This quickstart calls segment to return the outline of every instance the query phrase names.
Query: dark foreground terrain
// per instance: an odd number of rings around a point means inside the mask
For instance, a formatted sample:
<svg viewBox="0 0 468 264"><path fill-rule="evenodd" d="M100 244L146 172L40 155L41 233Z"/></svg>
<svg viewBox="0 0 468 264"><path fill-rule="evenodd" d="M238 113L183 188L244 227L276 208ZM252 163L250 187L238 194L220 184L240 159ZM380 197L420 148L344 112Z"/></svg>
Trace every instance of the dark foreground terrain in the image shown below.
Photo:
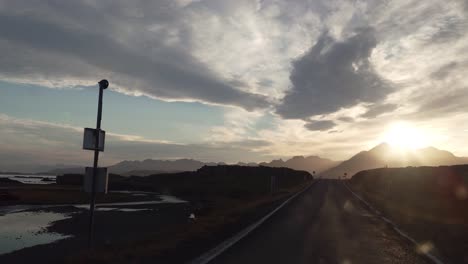
<svg viewBox="0 0 468 264"><path fill-rule="evenodd" d="M422 241L437 255L446 263L468 263L468 165L457 165L455 166L425 167L391 168L386 168L363 171L355 174L348 184L353 190L370 203L384 215L417 241Z"/></svg>
<svg viewBox="0 0 468 264"><path fill-rule="evenodd" d="M414 247L378 218L370 213L344 186L341 182L322 180L313 185L309 190L300 196L250 235L209 263L429 263L426 259L417 253Z"/></svg>
<svg viewBox="0 0 468 264"><path fill-rule="evenodd" d="M462 190L466 187L465 166L426 168L383 169L360 172L350 181L324 180L313 181L311 187L291 201L257 229L215 258L209 263L433 263L424 253L429 253L445 263L467 263L466 193ZM305 175L292 173L293 181L278 180L289 175L283 170L263 171L264 175L251 180L259 171L237 167L220 167L203 169L197 173L157 176L146 178L126 178L118 182L119 186L137 188L142 187L161 192L165 190L189 200L192 204L154 205L154 210L139 212L98 212L100 230L97 235L97 245L93 251L86 251L86 213L80 214L70 219L57 222L51 227L52 231L73 235L74 239L66 239L59 243L33 247L0 256L0 263L28 263L36 259L59 263L187 263L265 215L293 194L312 183ZM352 193L348 186L370 203L416 241L415 245L396 231L395 227L382 219L382 215L377 213ZM276 192L268 192L272 186L271 177L266 177L271 172L276 172L278 176ZM197 216L196 221L190 221L186 216L194 211Z"/></svg>
<svg viewBox="0 0 468 264"><path fill-rule="evenodd" d="M347 189L341 181L320 180L280 210L256 230L213 260L209 263L430 263L427 259L418 253L417 248L399 235L388 225L375 215ZM28 262L38 258L51 261L55 259L56 263L186 263L229 236L247 224L258 219L279 204L281 200L280 196L275 198L279 202L272 202L271 198L250 204L245 200L243 206L233 203L230 210L226 208L217 210L212 214L203 215L193 224L184 224L185 216L175 217L181 211L172 206L166 208L160 207L152 213L138 212L125 215L123 213L103 212L98 216L99 221L98 226L103 229L98 242L102 245L89 253L84 250L85 237L79 234L85 232L77 230L76 237L81 239L62 243L37 246L0 257L1 263L15 263ZM72 223L65 221L55 224L54 229L59 232L66 232L69 224L85 227L86 218L75 218ZM128 243L122 240L122 234L113 234L113 230L124 232L129 239ZM53 255L62 255L64 250L69 255L58 259ZM151 224L164 226L166 228L157 230ZM140 239L132 242L138 235ZM145 230L155 230L146 233Z"/></svg>
<svg viewBox="0 0 468 264"><path fill-rule="evenodd" d="M5 194L0 202L4 214L15 214L15 209L28 207L27 212L41 214L49 212L68 216L68 218L54 222L43 232L55 232L69 237L52 243L27 247L16 251L0 255L0 263L32 263L39 259L45 263L183 263L196 257L266 214L283 201L309 184L312 179L310 173L279 168L228 166L204 167L195 172L153 175L146 177L124 177L111 174L109 187L115 192L98 196L98 205L96 214L94 247L91 251L87 249L87 231L88 215L87 206L78 205L86 202L87 195L80 190L82 175L70 175L57 178L57 185L40 186L9 183L0 190ZM175 197L160 194L172 194L188 202L181 202ZM193 212L195 219L189 217Z"/></svg>

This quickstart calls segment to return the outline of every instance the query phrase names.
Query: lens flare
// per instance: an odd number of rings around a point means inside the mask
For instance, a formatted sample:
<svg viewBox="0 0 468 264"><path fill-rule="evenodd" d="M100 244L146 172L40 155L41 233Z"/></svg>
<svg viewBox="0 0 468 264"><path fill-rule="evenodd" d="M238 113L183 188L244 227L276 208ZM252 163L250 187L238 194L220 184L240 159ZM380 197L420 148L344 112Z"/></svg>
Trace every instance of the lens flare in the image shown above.
<svg viewBox="0 0 468 264"><path fill-rule="evenodd" d="M384 137L384 141L394 147L401 149L408 149L406 150L416 149L428 146L427 137L424 132L409 124L404 122L400 122L394 124L390 126Z"/></svg>

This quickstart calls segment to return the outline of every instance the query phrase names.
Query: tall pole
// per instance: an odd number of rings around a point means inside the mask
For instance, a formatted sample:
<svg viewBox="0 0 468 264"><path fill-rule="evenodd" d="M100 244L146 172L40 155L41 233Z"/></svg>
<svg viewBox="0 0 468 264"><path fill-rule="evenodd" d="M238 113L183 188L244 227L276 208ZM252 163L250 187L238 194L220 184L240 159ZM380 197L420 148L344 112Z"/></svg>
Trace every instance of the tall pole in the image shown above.
<svg viewBox="0 0 468 264"><path fill-rule="evenodd" d="M99 83L99 93L98 104L97 117L95 138L96 148L94 151L93 175L92 180L92 188L89 215L88 241L88 248L91 248L94 234L94 217L96 194L96 189L97 173L99 154L99 148L100 144L99 139L101 127L102 112L103 90L107 88L109 84L107 80L101 80Z"/></svg>

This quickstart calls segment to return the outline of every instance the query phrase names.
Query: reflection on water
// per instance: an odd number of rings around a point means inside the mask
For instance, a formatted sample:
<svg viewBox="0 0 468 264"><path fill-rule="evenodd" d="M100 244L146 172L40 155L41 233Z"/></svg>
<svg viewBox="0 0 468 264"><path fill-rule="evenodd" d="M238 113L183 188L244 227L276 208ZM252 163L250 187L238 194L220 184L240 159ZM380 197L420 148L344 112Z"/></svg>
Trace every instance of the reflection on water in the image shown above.
<svg viewBox="0 0 468 264"><path fill-rule="evenodd" d="M107 203L100 203L96 204L97 210L105 211L116 210L124 211L124 212L148 210L152 210L152 208L141 209L137 210L120 210L124 208L104 208L102 207L123 206L136 206L147 205L164 204L168 204L175 203L173 204L184 203L189 203L186 201L173 196L165 195L157 195L156 197L161 200L140 201L136 202L129 202ZM22 212L28 210L35 210L47 208L51 208L66 207L71 206L80 209L89 209L89 204L45 204L43 205L18 205L6 206L0 207L0 217L7 214L14 213ZM130 194L137 194L143 192L127 192Z"/></svg>
<svg viewBox="0 0 468 264"><path fill-rule="evenodd" d="M70 218L70 216L58 213L46 212L20 212L18 213L12 213L4 215L0 215L0 254L8 253L23 248L41 244L45 244L69 237L71 237L55 233L50 233L46 232L46 228L51 222L68 218Z"/></svg>
<svg viewBox="0 0 468 264"><path fill-rule="evenodd" d="M130 202L106 203L100 203L96 204L96 210L101 211L111 211L132 212L152 210L152 208L114 208L111 206L130 206L153 205L157 204L180 203L187 203L187 201L178 198L173 196L163 195L157 195L161 199L159 200L146 201ZM84 209L89 209L89 205L85 204L74 205L75 208Z"/></svg>
<svg viewBox="0 0 468 264"><path fill-rule="evenodd" d="M63 234L46 232L46 229L52 222L64 219L71 218L71 215L59 213L39 211L32 212L27 210L40 210L44 208L49 208L68 207L72 206L81 209L89 209L89 204L63 204L59 205L23 205L7 206L0 208L0 254L8 253L16 250L41 244L46 244L72 236L61 235ZM174 203L188 203L176 197L164 195L155 195L158 200L131 202L103 203L96 204L96 210L101 211L132 212L149 211L157 210L151 205ZM128 192L130 194L152 194L154 193ZM139 208L130 208L135 206Z"/></svg>
<svg viewBox="0 0 468 264"><path fill-rule="evenodd" d="M0 174L0 178L6 178L27 184L51 184L56 182L56 176L50 175L31 175L11 174Z"/></svg>

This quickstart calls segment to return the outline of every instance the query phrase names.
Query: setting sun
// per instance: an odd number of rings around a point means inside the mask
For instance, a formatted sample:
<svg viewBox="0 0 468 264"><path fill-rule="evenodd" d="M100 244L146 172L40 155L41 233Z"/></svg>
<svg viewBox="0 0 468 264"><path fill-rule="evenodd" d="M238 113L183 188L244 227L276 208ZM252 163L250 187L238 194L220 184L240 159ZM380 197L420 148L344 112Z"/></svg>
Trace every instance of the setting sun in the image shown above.
<svg viewBox="0 0 468 264"><path fill-rule="evenodd" d="M391 146L396 147L402 149L414 149L421 148L427 146L427 138L424 132L414 127L407 123L401 122L394 124L390 126L388 130L384 136L384 141L391 145Z"/></svg>

